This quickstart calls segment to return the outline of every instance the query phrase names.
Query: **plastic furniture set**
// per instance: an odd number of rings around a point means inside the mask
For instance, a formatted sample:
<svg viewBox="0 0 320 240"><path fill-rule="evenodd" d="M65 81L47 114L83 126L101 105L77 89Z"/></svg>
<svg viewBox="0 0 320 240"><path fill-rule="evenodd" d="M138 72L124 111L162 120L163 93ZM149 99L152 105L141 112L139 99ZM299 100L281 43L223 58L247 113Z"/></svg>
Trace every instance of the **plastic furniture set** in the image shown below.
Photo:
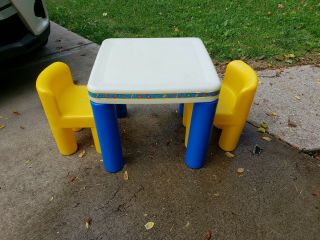
<svg viewBox="0 0 320 240"><path fill-rule="evenodd" d="M73 83L72 77L69 67L61 62L53 63L41 72L35 84L53 135L59 151L62 155L70 155L77 151L77 144L74 132L82 128L91 128L96 151L102 154L104 169L109 172L116 172L122 169L123 163L122 149L117 118L126 117L127 113L127 104L181 104L179 109L183 116L183 124L186 128L185 139L186 152L185 157L185 162L187 166L194 169L201 168L204 164L213 125L222 130L219 142L219 147L226 151L233 151L237 145L244 126L257 88L258 80L256 73L246 63L237 60L230 62L227 66L224 79L221 83L210 57L202 41L197 38L143 38L129 39L108 39L103 41L95 61L87 86L80 86Z"/></svg>

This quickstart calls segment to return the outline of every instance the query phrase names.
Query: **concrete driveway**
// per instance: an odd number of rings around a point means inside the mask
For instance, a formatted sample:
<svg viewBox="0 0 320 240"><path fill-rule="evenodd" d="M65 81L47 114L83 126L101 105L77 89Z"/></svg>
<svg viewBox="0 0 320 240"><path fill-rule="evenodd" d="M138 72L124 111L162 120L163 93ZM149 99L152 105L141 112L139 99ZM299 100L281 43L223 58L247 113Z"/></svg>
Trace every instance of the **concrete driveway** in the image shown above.
<svg viewBox="0 0 320 240"><path fill-rule="evenodd" d="M275 139L269 142L262 139L254 126L247 125L233 159L227 158L224 153L216 147L218 131L213 134L214 138L211 143L205 167L199 170L188 169L184 164L184 130L175 105L128 106L129 117L120 121L121 136L126 164L123 171L116 174L105 173L102 167L101 157L93 148L90 133L87 128L78 133L79 151L72 156L64 157L58 153L35 89L35 78L43 68L54 61L63 61L70 65L75 80L80 84L86 83L99 46L57 25L52 22L52 33L47 47L30 58L19 60L14 65L9 65L1 70L0 124L6 126L0 130L0 239L78 239L230 239L319 239L320 227L320 161L304 154L284 143ZM264 149L260 155L253 155L251 151L256 143ZM148 222L155 222L154 228L147 230L144 225ZM245 172L240 175L236 172L238 168L244 168ZM78 155L83 149L87 152L81 159ZM124 171L128 172L128 180L124 180Z"/></svg>

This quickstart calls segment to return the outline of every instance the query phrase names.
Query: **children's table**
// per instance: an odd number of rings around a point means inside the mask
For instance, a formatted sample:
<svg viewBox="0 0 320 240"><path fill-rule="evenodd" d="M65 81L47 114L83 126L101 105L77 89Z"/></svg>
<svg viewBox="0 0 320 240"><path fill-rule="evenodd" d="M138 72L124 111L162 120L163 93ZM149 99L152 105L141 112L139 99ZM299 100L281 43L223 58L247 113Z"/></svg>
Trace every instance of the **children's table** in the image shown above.
<svg viewBox="0 0 320 240"><path fill-rule="evenodd" d="M191 168L199 168L203 166L205 159L212 128L214 116L220 88L220 80L209 55L202 41L198 38L129 38L125 39L108 39L103 41L95 61L88 83L88 90L101 148L104 167L109 172L118 172L123 166L122 150L117 117L126 115L126 104L161 104L194 103L190 128L188 145L185 156L185 164Z"/></svg>

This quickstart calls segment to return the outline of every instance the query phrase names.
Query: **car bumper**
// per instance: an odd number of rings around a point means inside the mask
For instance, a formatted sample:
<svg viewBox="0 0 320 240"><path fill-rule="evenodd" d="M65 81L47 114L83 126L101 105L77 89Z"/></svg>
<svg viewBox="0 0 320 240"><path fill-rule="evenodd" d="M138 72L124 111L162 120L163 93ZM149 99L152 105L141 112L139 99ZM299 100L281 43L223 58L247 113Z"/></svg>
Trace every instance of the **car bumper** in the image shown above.
<svg viewBox="0 0 320 240"><path fill-rule="evenodd" d="M7 44L3 46L0 46L0 62L2 62L6 60L9 60L18 56L24 55L31 52L36 49L42 46L47 42L50 32L50 24L48 24L47 28L39 35L36 36L29 32L26 33L20 40Z"/></svg>

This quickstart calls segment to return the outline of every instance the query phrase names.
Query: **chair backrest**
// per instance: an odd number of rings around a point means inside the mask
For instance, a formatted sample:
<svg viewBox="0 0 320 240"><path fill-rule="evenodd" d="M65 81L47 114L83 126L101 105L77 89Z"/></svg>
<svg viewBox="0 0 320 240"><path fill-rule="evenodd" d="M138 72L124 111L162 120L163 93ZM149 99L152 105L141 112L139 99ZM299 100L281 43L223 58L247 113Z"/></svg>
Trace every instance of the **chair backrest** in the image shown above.
<svg viewBox="0 0 320 240"><path fill-rule="evenodd" d="M246 119L253 101L256 90L258 83L258 78L256 72L248 65L242 61L237 60L230 62L227 66L226 71L223 83L227 85L229 89L231 89L236 97L236 103L235 108L239 117Z"/></svg>
<svg viewBox="0 0 320 240"><path fill-rule="evenodd" d="M68 87L73 85L72 76L69 67L65 63L59 62L55 62L43 70L38 77L36 83L36 88L38 93L45 112L49 122L58 124L61 115L59 109L57 102L58 97L64 89Z"/></svg>

